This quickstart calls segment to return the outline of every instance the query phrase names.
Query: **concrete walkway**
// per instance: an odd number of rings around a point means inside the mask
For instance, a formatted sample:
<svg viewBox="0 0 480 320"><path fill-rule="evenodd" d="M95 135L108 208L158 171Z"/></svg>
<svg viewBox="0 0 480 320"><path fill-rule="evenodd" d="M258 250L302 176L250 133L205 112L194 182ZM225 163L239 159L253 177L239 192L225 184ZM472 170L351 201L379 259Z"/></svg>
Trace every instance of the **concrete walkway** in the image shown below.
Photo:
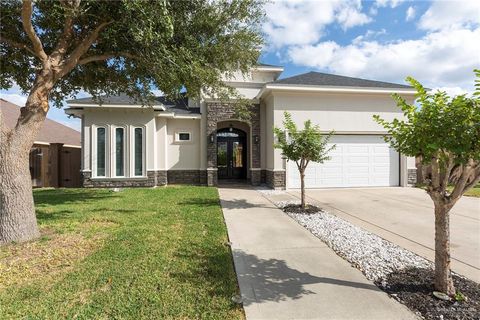
<svg viewBox="0 0 480 320"><path fill-rule="evenodd" d="M247 187L231 187L219 188L221 202L234 257L234 262L247 319L416 319L413 313L381 291L358 271L337 255L321 241L282 212L258 192Z"/></svg>
<svg viewBox="0 0 480 320"><path fill-rule="evenodd" d="M425 191L415 188L388 187L390 188L355 188L306 190L307 201L315 204L333 214L379 236L430 260L434 261L435 250L434 241L434 210L432 201ZM475 281L480 282L480 198L464 197L453 208L450 215L452 266L453 270ZM275 201L281 200L299 199L300 192L296 190L277 195Z"/></svg>

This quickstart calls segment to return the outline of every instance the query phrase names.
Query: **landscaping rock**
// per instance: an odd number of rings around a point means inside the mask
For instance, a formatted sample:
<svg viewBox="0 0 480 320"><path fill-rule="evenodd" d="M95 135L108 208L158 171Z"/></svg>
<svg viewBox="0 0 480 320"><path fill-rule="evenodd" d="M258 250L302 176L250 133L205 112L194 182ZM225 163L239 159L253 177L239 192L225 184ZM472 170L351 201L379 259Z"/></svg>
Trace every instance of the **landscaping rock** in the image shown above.
<svg viewBox="0 0 480 320"><path fill-rule="evenodd" d="M480 285L472 281L454 274L454 280L457 291L467 298L463 301L454 300L446 301L434 297L433 276L434 278L433 263L376 235L371 233L321 209L310 206L306 212L299 209L299 201L283 201L274 203L295 220L324 242L338 254L364 273L366 277L396 300L404 304L417 314L426 319L442 319L447 320L480 319Z"/></svg>
<svg viewBox="0 0 480 320"><path fill-rule="evenodd" d="M277 203L278 206L285 210L287 214L323 241L336 252L354 266L361 270L369 280L380 280L386 277L391 272L409 267L428 268L432 266L431 262L376 235L362 229L340 218L326 212L320 209L315 213L308 212L308 214L296 212L291 212L292 205L298 205L298 202L287 201Z"/></svg>

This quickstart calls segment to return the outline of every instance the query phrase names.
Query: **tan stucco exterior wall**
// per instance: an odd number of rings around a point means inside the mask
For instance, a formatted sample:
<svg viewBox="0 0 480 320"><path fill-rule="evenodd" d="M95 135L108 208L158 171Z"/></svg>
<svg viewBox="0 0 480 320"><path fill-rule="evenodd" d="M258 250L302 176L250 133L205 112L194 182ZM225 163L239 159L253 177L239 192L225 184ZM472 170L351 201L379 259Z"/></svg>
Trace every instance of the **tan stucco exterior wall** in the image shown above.
<svg viewBox="0 0 480 320"><path fill-rule="evenodd" d="M94 151L92 154L92 133L95 127L100 126L107 126L110 137L112 128L116 126L122 126L128 128L135 126L141 126L145 128L145 165L147 171L154 170L166 170L193 169L197 170L201 168L201 142L202 137L200 133L201 123L200 119L177 119L161 117L156 116L152 109L103 108L85 109L83 116L83 139L84 143L83 154L83 171L90 171L92 167L92 162L95 162ZM175 140L175 134L179 132L191 132L191 141L185 142L180 142ZM127 168L129 165L128 160L131 153L130 139L127 139L126 154L127 152ZM107 152L110 153L110 158L113 159L113 151L111 146L107 146Z"/></svg>
<svg viewBox="0 0 480 320"><path fill-rule="evenodd" d="M167 170L191 170L200 169L200 121L196 119L167 119ZM180 132L189 132L191 136L191 141L178 141L175 136Z"/></svg>
<svg viewBox="0 0 480 320"><path fill-rule="evenodd" d="M84 152L83 171L91 171L95 161L94 152L92 147L93 131L98 126L103 126L107 127L107 134L109 141L112 136L112 128L116 126L121 127L126 127L128 131L131 126L145 127L145 144L146 148L145 162L146 170L155 170L155 149L156 147L154 138L155 134L155 129L154 112L151 108L136 109L99 107L93 110L86 108L83 115L84 119L83 121L84 125L83 131L84 137ZM128 156L130 154L129 143L128 138L126 151ZM113 155L113 149L107 145L107 152ZM127 169L129 166L129 158L127 155ZM107 172L109 166L107 163Z"/></svg>
<svg viewBox="0 0 480 320"><path fill-rule="evenodd" d="M292 119L301 127L306 120L310 120L315 124L319 124L323 132L333 130L339 134L382 134L386 131L373 120L373 115L378 114L383 118L390 121L394 119L403 117L402 111L397 106L389 94L341 93L297 93L280 91L271 93L265 100L265 112L266 116L265 123L265 137L266 169L277 171L286 170L285 161L282 157L280 150L273 149L274 137L272 130L273 126L283 127L284 111L288 111L292 115ZM407 169L413 161L402 156L400 163L401 167L400 181L402 185L406 185ZM407 101L413 102L413 96L406 96Z"/></svg>

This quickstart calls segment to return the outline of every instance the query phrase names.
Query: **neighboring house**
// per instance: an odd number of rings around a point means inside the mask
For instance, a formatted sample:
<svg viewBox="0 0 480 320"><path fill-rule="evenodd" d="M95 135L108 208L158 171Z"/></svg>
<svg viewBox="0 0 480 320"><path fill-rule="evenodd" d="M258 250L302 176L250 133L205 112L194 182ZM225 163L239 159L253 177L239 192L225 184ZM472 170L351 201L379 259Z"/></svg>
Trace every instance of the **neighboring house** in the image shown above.
<svg viewBox="0 0 480 320"><path fill-rule="evenodd" d="M47 118L44 123L31 149L29 160L33 187L78 187L82 185L81 180L80 166L81 146L81 136L79 132ZM0 99L0 107L3 117L4 124L9 128L14 128L20 113L20 107L3 99Z"/></svg>
<svg viewBox="0 0 480 320"><path fill-rule="evenodd" d="M152 107L142 107L126 96L104 97L101 106L90 98L70 100L66 112L82 118L84 185L90 187L153 186L180 183L199 184L213 186L223 179L246 179L253 185L264 183L273 188L296 188L300 186L298 171L294 164L283 159L279 150L274 149L273 126L282 127L283 112L288 110L299 125L309 118L325 131L336 130L332 140L338 147L331 153L332 159L323 165L311 163L307 169L305 181L307 188L378 186L403 186L407 184L407 158L400 155L386 144L383 139L384 129L373 120L372 115L377 114L388 120L404 116L391 97L391 93L399 93L409 101L413 101L415 91L409 86L314 72L307 73L279 80L283 67L260 64L245 77L240 74L224 80L253 102L253 112L250 121L242 121L236 118L235 106L206 97L198 101L185 98L178 101L168 101L159 96Z"/></svg>

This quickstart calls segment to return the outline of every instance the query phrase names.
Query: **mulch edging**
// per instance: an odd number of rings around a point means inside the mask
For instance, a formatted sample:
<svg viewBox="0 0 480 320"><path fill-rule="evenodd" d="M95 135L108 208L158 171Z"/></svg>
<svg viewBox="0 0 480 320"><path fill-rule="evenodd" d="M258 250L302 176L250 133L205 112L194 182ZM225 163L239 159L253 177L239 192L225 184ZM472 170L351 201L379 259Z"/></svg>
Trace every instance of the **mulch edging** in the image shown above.
<svg viewBox="0 0 480 320"><path fill-rule="evenodd" d="M308 215L310 214L314 214L319 212L323 210L322 209L316 206L308 204L305 207L305 209L302 209L300 205L294 204L289 204L282 208L283 211L287 213L304 214Z"/></svg>
<svg viewBox="0 0 480 320"><path fill-rule="evenodd" d="M376 285L391 296L415 312L419 312L425 319L434 319L455 320L480 319L480 284L465 278L455 275L453 277L456 290L468 298L464 301L454 301L456 300L444 301L433 296L434 286L434 271L430 269L411 268L391 273L386 278L381 281L375 281Z"/></svg>

